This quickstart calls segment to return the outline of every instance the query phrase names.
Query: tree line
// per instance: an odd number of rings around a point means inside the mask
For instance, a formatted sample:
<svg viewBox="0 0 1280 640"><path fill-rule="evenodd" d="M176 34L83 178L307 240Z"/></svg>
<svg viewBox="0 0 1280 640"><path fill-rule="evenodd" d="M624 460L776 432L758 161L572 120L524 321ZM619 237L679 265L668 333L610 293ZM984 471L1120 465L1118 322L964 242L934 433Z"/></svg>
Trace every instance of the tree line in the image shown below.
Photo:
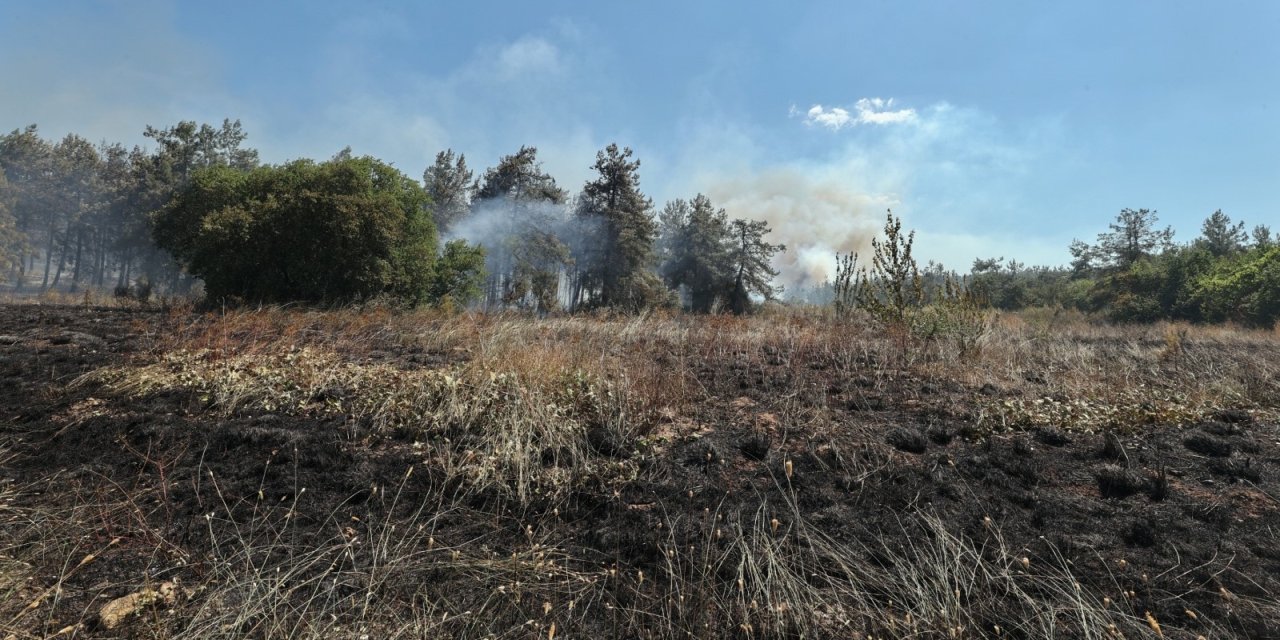
<svg viewBox="0 0 1280 640"><path fill-rule="evenodd" d="M325 161L301 160L264 166L239 122L227 120L220 127L186 121L165 129L145 128L154 148L91 143L74 133L58 141L45 140L34 125L0 136L0 275L17 291L114 287L121 294L155 288L182 294L199 285L210 300L339 303L384 296L409 304L483 305L541 312L606 308L632 312L651 307L681 305L692 310L746 312L776 294L771 258L785 247L767 242L768 226L760 221L730 220L704 196L668 203L659 214L640 188L639 165L631 150L612 144L597 153L593 178L572 195L543 170L534 147L523 147L477 176L453 149L440 152L418 181L379 159L353 156L348 148Z"/></svg>
<svg viewBox="0 0 1280 640"><path fill-rule="evenodd" d="M1067 307L1102 314L1116 321L1146 322L1164 319L1197 322L1235 322L1251 326L1270 327L1280 320L1280 247L1269 226L1260 223L1247 232L1245 222L1236 222L1219 209L1203 220L1199 236L1179 244L1171 227L1161 227L1155 209L1123 209L1093 243L1077 240L1070 245L1072 261L1068 268L1030 267L1017 262L994 258L974 260L970 283L994 308L1007 309L1043 306Z"/></svg>
<svg viewBox="0 0 1280 640"><path fill-rule="evenodd" d="M341 303L383 296L411 305L477 305L543 312L608 308L631 312L654 307L745 313L782 293L773 283L772 258L786 247L768 242L768 224L731 218L704 195L668 202L659 210L640 188L639 165L631 150L612 144L596 153L592 178L573 194L543 170L534 147L522 147L477 175L454 150L441 151L419 180L382 161L343 150L328 160L263 165L239 122L226 120L219 126L184 121L167 128L145 127L149 148L90 142L74 133L56 141L44 139L35 124L0 137L0 278L17 291L91 287L135 295L155 289L182 295L202 286L207 299L220 301ZM1280 248L1267 225L1246 226L1218 210L1206 218L1196 239L1177 244L1172 228L1160 226L1154 209L1123 209L1094 243L1075 240L1067 267L1030 266L1001 258L977 259L964 279L933 262L912 274L914 298L926 305L949 286L964 287L967 299L1008 310L1037 306L1077 308L1122 321L1181 320L1270 326L1280 319ZM853 297L852 262L838 279L808 298L864 306L887 302L865 292L899 291L884 283L862 283Z"/></svg>
<svg viewBox="0 0 1280 640"><path fill-rule="evenodd" d="M225 121L220 127L184 122L166 129L147 127L143 134L155 143L152 150L104 142L96 145L74 133L54 142L41 137L35 124L0 137L0 279L8 279L18 291L27 288L127 287L134 283L159 284L177 292L189 288L192 282L165 251L159 250L152 240L150 216L171 201L197 171L217 165L245 169L258 165L257 151L243 147L246 136L238 122Z"/></svg>

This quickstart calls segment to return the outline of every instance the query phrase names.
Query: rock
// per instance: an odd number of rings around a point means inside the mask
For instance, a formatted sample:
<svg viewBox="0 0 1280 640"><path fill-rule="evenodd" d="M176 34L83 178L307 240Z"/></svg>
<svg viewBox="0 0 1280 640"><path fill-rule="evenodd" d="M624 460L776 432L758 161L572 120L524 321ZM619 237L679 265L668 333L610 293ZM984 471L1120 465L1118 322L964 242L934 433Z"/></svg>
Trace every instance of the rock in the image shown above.
<svg viewBox="0 0 1280 640"><path fill-rule="evenodd" d="M99 619L103 627L109 630L116 629L129 618L143 609L157 604L172 605L177 600L178 590L175 582L165 582L154 588L145 588L141 590L113 600L104 605L99 613Z"/></svg>

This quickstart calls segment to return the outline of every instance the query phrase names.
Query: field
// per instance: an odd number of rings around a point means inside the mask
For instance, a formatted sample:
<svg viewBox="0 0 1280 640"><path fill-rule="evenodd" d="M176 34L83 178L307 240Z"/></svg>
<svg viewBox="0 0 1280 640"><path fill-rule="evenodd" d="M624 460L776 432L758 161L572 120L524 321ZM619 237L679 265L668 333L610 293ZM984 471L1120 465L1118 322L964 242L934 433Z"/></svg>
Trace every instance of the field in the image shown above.
<svg viewBox="0 0 1280 640"><path fill-rule="evenodd" d="M916 339L860 321L838 323L818 312L777 309L753 317L444 315L379 309L219 311L21 303L0 306L0 638L1121 638L1280 638L1280 333L1172 324L1112 326L1066 312L1035 311L999 316L981 340Z"/></svg>

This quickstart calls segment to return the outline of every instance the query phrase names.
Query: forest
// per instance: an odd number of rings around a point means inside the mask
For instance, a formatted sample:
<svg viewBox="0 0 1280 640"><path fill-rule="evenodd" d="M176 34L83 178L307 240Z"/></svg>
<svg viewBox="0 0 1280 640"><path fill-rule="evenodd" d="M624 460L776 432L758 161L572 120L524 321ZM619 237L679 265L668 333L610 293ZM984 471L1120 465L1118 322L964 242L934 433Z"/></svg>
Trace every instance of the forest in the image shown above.
<svg viewBox="0 0 1280 640"><path fill-rule="evenodd" d="M640 190L640 163L629 149L610 145L598 153L593 167L596 177L574 192L543 171L534 147L524 146L478 174L453 150L441 151L419 180L373 157L353 157L349 148L324 161L301 159L277 165L262 165L239 121L226 120L219 126L185 121L167 128L145 127L148 148L91 142L73 133L58 141L42 139L36 124L0 136L0 272L13 292L111 290L121 296L198 295L218 304L275 302L344 303L380 298L403 305L519 309L542 313L606 308L630 313L657 308L748 313L767 302L848 305L881 303L890 273L866 274L869 257L842 265L861 274L833 272L831 281L791 292L774 285L773 257L787 247L768 242L769 221L733 219L702 194L657 205ZM1232 322L1268 328L1280 317L1280 250L1269 226L1236 221L1220 210L1207 215L1197 237L1178 243L1171 228L1160 228L1156 210L1124 208L1095 242L1073 241L1069 266L1033 266L1001 258L977 258L964 274L931 261L920 267L912 256L892 278L917 280L916 307L960 288L974 304L1004 310L1044 307L1080 310L1120 321ZM857 296L846 285L861 282Z"/></svg>

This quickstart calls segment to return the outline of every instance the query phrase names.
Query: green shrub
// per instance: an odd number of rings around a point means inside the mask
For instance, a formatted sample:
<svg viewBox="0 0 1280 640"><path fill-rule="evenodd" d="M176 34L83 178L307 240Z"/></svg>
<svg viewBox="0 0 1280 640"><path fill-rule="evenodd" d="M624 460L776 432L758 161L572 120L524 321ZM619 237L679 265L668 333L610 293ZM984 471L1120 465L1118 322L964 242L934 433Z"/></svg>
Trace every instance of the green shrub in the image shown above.
<svg viewBox="0 0 1280 640"><path fill-rule="evenodd" d="M203 279L210 298L237 298L258 302L341 302L387 294L414 305L437 300L445 293L459 298L474 295L479 272L473 249L460 245L448 246L438 266L436 232L427 209L428 199L421 186L394 168L371 157L337 159L321 163L305 160L245 171L220 166L196 173L191 182L154 220L153 235L159 246L170 251L190 273Z"/></svg>
<svg viewBox="0 0 1280 640"><path fill-rule="evenodd" d="M1220 262L1209 272L1195 282L1191 294L1192 300L1202 309L1206 320L1215 321L1237 321L1251 326L1268 327L1280 320L1280 247L1257 248L1237 258Z"/></svg>

